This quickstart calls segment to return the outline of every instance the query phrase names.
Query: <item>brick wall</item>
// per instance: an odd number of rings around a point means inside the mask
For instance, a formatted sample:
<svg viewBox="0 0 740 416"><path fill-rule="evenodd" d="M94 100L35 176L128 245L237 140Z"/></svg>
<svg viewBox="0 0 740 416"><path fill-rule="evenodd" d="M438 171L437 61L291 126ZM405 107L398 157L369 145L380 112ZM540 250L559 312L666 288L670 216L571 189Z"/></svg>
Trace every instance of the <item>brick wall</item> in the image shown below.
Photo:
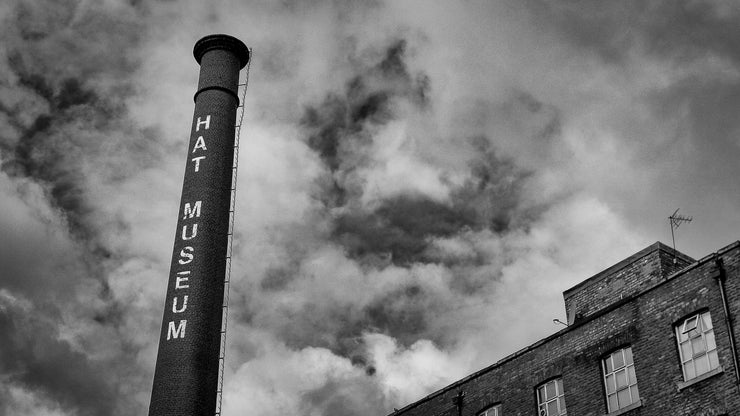
<svg viewBox="0 0 740 416"><path fill-rule="evenodd" d="M632 349L641 401L641 406L628 412L629 416L664 415L740 415L740 391L735 383L735 373L727 328L713 258L708 256L667 280L663 280L639 296L627 297L577 323L415 403L400 410L394 415L413 416L458 416L458 409L452 400L461 390L465 393L461 415L472 416L489 405L501 402L503 415L537 415L536 386L555 377L563 377L568 416L594 416L607 414L600 362L603 357L618 348L629 345ZM679 390L678 385L683 379L678 349L674 334L674 325L687 316L699 310L708 310L711 314L722 373ZM726 289L732 314L740 314L740 241L720 251L726 272ZM738 319L734 319L734 332L739 333Z"/></svg>
<svg viewBox="0 0 740 416"><path fill-rule="evenodd" d="M691 258L679 252L674 253L673 249L664 245L659 241L650 246L610 267L564 292L564 298L567 318L569 324L586 317L622 299L644 291L660 283L673 273L685 267L694 262Z"/></svg>

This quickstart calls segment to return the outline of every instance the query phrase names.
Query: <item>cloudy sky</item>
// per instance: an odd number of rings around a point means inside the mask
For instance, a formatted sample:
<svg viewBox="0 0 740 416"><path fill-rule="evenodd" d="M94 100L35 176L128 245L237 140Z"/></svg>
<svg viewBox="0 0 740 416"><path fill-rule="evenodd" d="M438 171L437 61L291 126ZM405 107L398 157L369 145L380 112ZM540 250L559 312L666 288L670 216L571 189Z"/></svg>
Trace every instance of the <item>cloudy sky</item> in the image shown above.
<svg viewBox="0 0 740 416"><path fill-rule="evenodd" d="M672 244L667 217L677 208L695 220L677 230L677 248L698 259L738 239L740 227L740 30L740 7L735 0L633 1L522 0L502 1L285 1L9 0L0 6L0 415L143 415L148 406L198 73L191 47L203 35L228 32L253 48L241 149L223 415L384 415L557 330L551 319L565 319L561 291L658 240Z"/></svg>

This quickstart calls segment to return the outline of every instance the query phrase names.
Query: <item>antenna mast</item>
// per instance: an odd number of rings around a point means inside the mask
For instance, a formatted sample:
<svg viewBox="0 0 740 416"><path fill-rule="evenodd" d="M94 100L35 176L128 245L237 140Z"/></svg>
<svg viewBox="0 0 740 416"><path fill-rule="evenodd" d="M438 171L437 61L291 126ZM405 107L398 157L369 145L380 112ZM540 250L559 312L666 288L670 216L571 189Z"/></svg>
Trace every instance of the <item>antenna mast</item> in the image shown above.
<svg viewBox="0 0 740 416"><path fill-rule="evenodd" d="M678 228L684 222L688 223L692 221L692 217L688 216L679 215L678 212L680 208L675 210L673 214L668 217L671 229L672 239L673 244L674 254L673 262L676 263L676 252L675 235L674 230Z"/></svg>

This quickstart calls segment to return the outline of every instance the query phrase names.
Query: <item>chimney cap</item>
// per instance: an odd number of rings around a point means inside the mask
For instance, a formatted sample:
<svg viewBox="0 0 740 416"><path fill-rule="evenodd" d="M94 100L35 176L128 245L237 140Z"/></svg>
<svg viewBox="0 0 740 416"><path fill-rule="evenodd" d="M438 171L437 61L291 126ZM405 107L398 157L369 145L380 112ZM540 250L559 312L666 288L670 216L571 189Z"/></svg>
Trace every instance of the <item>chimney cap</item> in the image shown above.
<svg viewBox="0 0 740 416"><path fill-rule="evenodd" d="M199 65L203 56L207 52L216 49L221 49L230 51L236 55L240 63L240 68L242 68L249 62L250 56L249 50L243 42L235 37L223 34L213 34L204 37L197 41L193 50L193 54Z"/></svg>

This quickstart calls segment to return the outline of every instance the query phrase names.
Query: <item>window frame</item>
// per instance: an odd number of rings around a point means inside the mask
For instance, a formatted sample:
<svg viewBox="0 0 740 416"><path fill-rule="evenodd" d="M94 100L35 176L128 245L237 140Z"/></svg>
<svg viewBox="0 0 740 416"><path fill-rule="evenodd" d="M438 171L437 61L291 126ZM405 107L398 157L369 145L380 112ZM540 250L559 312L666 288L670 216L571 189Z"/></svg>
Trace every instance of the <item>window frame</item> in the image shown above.
<svg viewBox="0 0 740 416"><path fill-rule="evenodd" d="M674 324L673 331L677 346L680 367L684 383L696 380L721 368L717 343L711 313L708 309L702 309L684 317ZM697 372L696 363L702 360L706 364L706 368L702 373ZM693 351L697 345L702 350L698 352ZM686 357L688 351L690 351L692 357ZM705 321L710 325L707 329ZM696 324L690 324L693 319Z"/></svg>
<svg viewBox="0 0 740 416"><path fill-rule="evenodd" d="M547 380L535 387L535 396L537 404L537 416L560 416L567 415L567 407L565 400L564 385L562 376L558 376ZM555 387L555 396L549 397L547 391L547 386L552 383ZM549 404L555 402L557 407L557 414L550 414ZM541 396L540 391L542 391L544 396L544 402L541 401ZM541 413L544 409L545 414ZM562 404L562 410L561 407L561 402Z"/></svg>
<svg viewBox="0 0 740 416"><path fill-rule="evenodd" d="M638 383L634 361L634 356L631 345L623 345L613 350L602 357L600 361L601 373L601 378L604 388L605 399L608 413L612 413L633 408L641 404ZM626 390L628 393L630 402L623 404L620 399L620 394ZM620 388L618 375L622 371L625 375L625 385ZM621 353L621 364L617 366L614 358L617 353ZM616 407L612 408L612 397L614 398ZM610 386L613 384L614 391L610 391ZM612 376L611 382L608 376Z"/></svg>
<svg viewBox="0 0 740 416"><path fill-rule="evenodd" d="M496 403L485 408L476 413L476 416L502 416L502 404L500 403ZM488 412L492 410L494 410L494 413L489 414Z"/></svg>

